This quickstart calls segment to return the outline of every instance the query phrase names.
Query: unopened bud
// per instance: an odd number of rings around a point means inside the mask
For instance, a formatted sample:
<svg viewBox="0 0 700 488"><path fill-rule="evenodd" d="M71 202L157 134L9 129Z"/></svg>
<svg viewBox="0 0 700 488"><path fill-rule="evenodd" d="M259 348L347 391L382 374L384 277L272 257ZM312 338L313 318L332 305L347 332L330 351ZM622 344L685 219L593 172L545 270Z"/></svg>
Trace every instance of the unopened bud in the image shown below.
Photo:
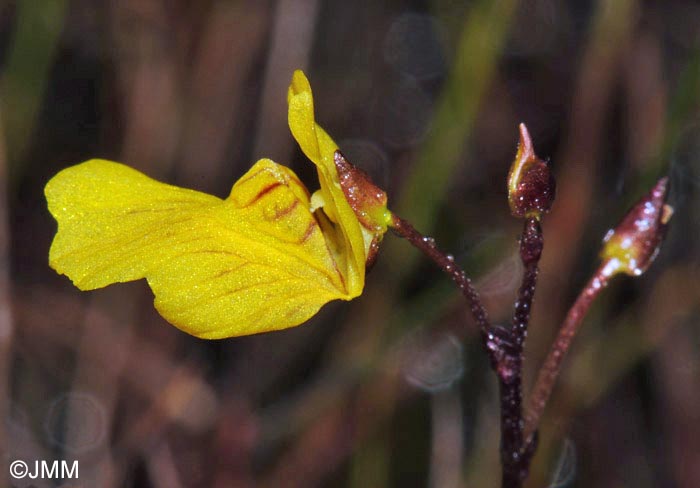
<svg viewBox="0 0 700 488"><path fill-rule="evenodd" d="M638 276L648 269L658 253L669 221L673 213L673 208L665 203L668 190L668 178L664 177L659 180L649 193L634 205L617 226L609 231L604 238L601 258L606 262L605 271L608 276L619 273L624 273L634 276Z"/></svg>
<svg viewBox="0 0 700 488"><path fill-rule="evenodd" d="M555 181L548 164L536 156L530 136L525 124L521 123L519 127L520 133L520 140L515 159L510 169L508 179L508 198L512 215L516 217L532 217L540 219L542 215L550 210L555 196Z"/></svg>

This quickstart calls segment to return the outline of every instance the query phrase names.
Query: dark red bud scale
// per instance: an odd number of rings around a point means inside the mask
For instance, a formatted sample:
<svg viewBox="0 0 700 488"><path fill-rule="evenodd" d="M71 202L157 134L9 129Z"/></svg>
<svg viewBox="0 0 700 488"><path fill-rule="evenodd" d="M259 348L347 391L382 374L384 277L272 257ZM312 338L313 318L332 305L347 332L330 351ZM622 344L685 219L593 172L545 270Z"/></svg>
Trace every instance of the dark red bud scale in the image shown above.
<svg viewBox="0 0 700 488"><path fill-rule="evenodd" d="M384 215L386 211L387 197L385 192L372 183L371 179L364 171L347 161L340 151L336 150L334 154L335 165L338 172L340 185L347 200L362 225L370 231L379 231L386 228L386 219ZM378 210L382 215L376 215Z"/></svg>
<svg viewBox="0 0 700 488"><path fill-rule="evenodd" d="M512 215L519 218L530 217L541 218L542 214L547 213L550 209L555 197L555 182L548 163L542 160L535 154L531 138L525 124L521 123L519 127L520 133L520 140L516 156L509 173L508 180L508 198Z"/></svg>
<svg viewBox="0 0 700 488"><path fill-rule="evenodd" d="M371 240L367 253L366 265L368 268L372 266L377 255L379 244L392 216L387 207L387 196L385 192L374 184L366 173L346 160L340 151L336 150L334 154L334 160L341 188L346 199L360 223L371 236Z"/></svg>

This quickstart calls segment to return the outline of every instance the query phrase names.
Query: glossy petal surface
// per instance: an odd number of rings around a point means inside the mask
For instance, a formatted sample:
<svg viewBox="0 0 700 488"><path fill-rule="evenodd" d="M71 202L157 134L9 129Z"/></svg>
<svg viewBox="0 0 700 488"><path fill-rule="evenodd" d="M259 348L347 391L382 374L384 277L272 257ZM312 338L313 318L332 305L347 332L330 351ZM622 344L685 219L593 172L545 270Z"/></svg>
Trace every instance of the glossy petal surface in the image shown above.
<svg viewBox="0 0 700 488"><path fill-rule="evenodd" d="M354 254L350 259L351 280L335 260L339 250L331 250L321 228L325 225L311 213L308 193L292 171L269 160L258 161L234 186L226 200L202 193L160 183L124 165L102 160L92 160L63 170L48 183L45 190L50 210L58 222L58 232L50 249L50 265L58 272L66 275L82 290L95 289L114 283L146 278L155 295L155 306L167 320L188 333L205 338L218 338L257 333L298 325L314 315L324 303L336 299L350 300L361 291L364 269L355 270ZM357 245L356 230L350 230L347 246ZM344 208L335 215L345 215Z"/></svg>

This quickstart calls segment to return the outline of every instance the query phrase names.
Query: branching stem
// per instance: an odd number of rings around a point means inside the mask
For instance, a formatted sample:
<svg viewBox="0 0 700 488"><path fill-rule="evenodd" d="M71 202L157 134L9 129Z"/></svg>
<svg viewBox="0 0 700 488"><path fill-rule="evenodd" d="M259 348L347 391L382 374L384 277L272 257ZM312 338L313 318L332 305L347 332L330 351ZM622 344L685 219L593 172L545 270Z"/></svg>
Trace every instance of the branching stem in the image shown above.
<svg viewBox="0 0 700 488"><path fill-rule="evenodd" d="M520 242L520 256L525 268L514 309L511 327L492 326L477 292L463 270L456 265L453 257L438 250L433 239L422 235L410 223L393 214L390 227L420 250L450 276L466 298L481 335L482 342L489 356L491 366L498 376L501 413L501 444L502 488L521 488L528 474L531 460L536 448L538 424L561 369L562 362L593 301L615 273L622 273L637 276L643 273L656 256L673 209L665 203L668 187L668 178L664 177L630 210L619 224L606 235L601 255L603 262L577 298L567 315L544 363L540 370L523 419L522 396L522 376L524 347L539 270L538 266L544 242L539 220L551 207L555 193L555 182L548 165L535 155L527 128L520 124L520 144L508 177L508 198L513 216L526 219Z"/></svg>
<svg viewBox="0 0 700 488"><path fill-rule="evenodd" d="M523 350L538 273L538 264L543 245L543 236L538 220L534 217L526 219L520 243L520 253L525 269L514 310L512 328L491 327L486 310L470 280L463 271L455 264L452 256L444 253L437 248L433 239L422 235L407 221L394 215L391 227L395 233L403 237L420 250L450 276L462 292L469 304L471 312L479 328L484 346L489 356L492 367L498 376L501 407L501 456L503 469L502 482L503 488L520 488L528 473L531 456L534 451L534 441L526 445L523 441L522 388L522 372Z"/></svg>

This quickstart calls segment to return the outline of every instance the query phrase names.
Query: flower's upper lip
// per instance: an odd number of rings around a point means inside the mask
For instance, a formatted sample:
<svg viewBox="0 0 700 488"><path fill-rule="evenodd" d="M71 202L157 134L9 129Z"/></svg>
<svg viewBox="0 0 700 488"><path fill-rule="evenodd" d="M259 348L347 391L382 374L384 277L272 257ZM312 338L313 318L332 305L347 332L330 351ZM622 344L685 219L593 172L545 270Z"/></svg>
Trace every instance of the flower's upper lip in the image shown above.
<svg viewBox="0 0 700 488"><path fill-rule="evenodd" d="M343 192L335 162L335 156L338 146L328 134L315 122L313 96L309 82L303 72L296 70L288 91L289 117L290 130L304 153L317 167L320 189L312 198L312 205L320 207L333 224L333 228L326 229L327 238L332 240L330 247L337 250L335 256L342 273L345 277L349 295L358 296L364 287L365 265L377 233L369 231L363 228L355 212Z"/></svg>

